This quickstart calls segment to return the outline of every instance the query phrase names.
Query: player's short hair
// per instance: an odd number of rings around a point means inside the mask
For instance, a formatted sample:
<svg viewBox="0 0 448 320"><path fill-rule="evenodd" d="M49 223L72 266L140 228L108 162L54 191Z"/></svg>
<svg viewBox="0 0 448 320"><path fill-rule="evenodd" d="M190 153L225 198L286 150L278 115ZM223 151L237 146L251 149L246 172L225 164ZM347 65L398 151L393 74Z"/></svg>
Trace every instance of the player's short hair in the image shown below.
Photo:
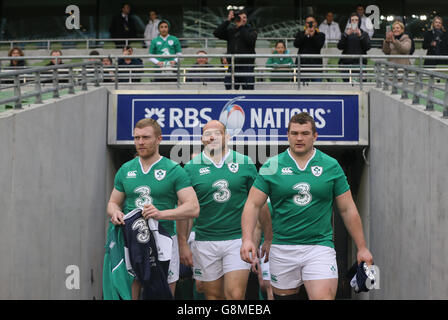
<svg viewBox="0 0 448 320"><path fill-rule="evenodd" d="M161 135L162 133L161 128L157 121L151 118L144 118L146 119L142 119L137 122L134 129L139 128L137 129L142 129L146 127L152 127L154 130L154 132L157 137Z"/></svg>
<svg viewBox="0 0 448 320"><path fill-rule="evenodd" d="M224 133L227 133L227 129L226 126L222 121L218 120L214 120L212 121L216 121L222 126ZM202 129L203 132L205 127L205 125Z"/></svg>
<svg viewBox="0 0 448 320"><path fill-rule="evenodd" d="M316 133L316 127L315 123L314 118L310 116L307 112L302 112L298 114L295 114L290 120L288 126L288 134L290 130L291 123L305 124L309 122L311 123L312 131L313 134Z"/></svg>

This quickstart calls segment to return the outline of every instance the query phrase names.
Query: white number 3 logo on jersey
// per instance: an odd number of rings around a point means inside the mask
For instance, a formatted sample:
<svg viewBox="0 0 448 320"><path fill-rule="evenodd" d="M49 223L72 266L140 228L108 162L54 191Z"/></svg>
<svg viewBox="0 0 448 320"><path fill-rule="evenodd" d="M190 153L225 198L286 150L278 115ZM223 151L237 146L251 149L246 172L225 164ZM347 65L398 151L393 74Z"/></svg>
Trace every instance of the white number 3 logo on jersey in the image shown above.
<svg viewBox="0 0 448 320"><path fill-rule="evenodd" d="M221 202L219 203L225 202L229 200L231 196L231 192L228 188L229 185L227 180L218 180L212 184L212 187L217 188L219 190L213 193L213 197L216 202Z"/></svg>
<svg viewBox="0 0 448 320"><path fill-rule="evenodd" d="M298 194L293 197L294 203L300 206L304 206L310 203L312 199L312 196L310 192L310 186L308 183L300 182L302 183L298 183L292 187L294 190L298 191Z"/></svg>
<svg viewBox="0 0 448 320"><path fill-rule="evenodd" d="M134 190L134 192L139 194L139 196L135 201L135 206L142 209L146 204L152 204L152 199L150 195L151 191L151 190L149 187L145 186L140 186Z"/></svg>
<svg viewBox="0 0 448 320"><path fill-rule="evenodd" d="M143 243L147 243L150 239L150 231L145 219L141 218L138 219L133 222L132 226L132 230L138 230L138 233L136 237L138 242Z"/></svg>

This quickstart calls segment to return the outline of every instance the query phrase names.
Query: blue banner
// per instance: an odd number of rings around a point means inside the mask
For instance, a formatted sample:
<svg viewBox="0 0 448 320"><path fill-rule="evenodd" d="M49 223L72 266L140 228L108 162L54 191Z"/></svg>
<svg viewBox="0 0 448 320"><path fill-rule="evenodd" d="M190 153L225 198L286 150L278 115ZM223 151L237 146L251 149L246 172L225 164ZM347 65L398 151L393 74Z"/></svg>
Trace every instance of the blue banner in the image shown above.
<svg viewBox="0 0 448 320"><path fill-rule="evenodd" d="M290 118L295 114L306 111L315 119L318 135L318 141L334 141L357 142L359 138L359 94L330 95L316 94L278 94L274 95L250 94L237 95L233 94L117 94L117 122L116 141L133 141L133 129L137 121L144 118L152 118L157 120L161 127L164 140L182 140L199 139L201 134L201 128L210 120L219 120L226 124L228 130L233 139L280 141L287 141L286 133Z"/></svg>

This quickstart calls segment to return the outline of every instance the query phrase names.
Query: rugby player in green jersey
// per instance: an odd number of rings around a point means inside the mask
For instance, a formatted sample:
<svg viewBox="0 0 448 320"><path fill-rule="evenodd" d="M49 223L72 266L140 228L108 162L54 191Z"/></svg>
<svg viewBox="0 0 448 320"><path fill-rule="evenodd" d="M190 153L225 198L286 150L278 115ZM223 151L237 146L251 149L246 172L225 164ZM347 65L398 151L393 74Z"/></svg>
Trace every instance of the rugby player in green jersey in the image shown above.
<svg viewBox="0 0 448 320"><path fill-rule="evenodd" d="M303 283L310 299L334 299L337 292L338 276L331 220L334 201L347 229L357 247L357 262L365 261L370 266L373 262L372 255L366 246L361 220L344 173L336 160L314 148L317 135L314 119L308 113L300 113L291 118L288 128L289 150L269 159L260 169L259 174L250 191L242 216L242 237L241 258L247 262L252 262L256 251L253 239L253 232L261 208L269 197L275 214L272 219L273 237L269 255L271 279L275 299L298 299L298 289Z"/></svg>
<svg viewBox="0 0 448 320"><path fill-rule="evenodd" d="M180 42L177 37L169 34L170 25L167 20L162 20L158 26L159 31L159 35L151 41L151 45L149 51L150 54L161 55L160 57L156 58L151 58L150 61L160 67L173 66L178 63L178 58L171 58L163 57L163 55L176 55L177 53L181 53L181 46Z"/></svg>
<svg viewBox="0 0 448 320"><path fill-rule="evenodd" d="M138 121L134 129L134 142L138 156L122 165L115 177L114 187L107 206L107 212L111 218L111 222L116 225L124 224L124 214L138 208L142 208L142 214L145 219L153 218L160 221L161 225L168 231L173 238L173 252L169 268L168 282L174 295L175 284L179 276L179 252L177 248L177 240L175 234L174 220L194 218L198 216L199 206L196 194L186 173L178 164L164 157L159 154L159 146L162 139L161 128L155 120L149 118ZM132 287L139 292L138 283Z"/></svg>
<svg viewBox="0 0 448 320"><path fill-rule="evenodd" d="M224 299L235 300L244 299L251 265L242 260L239 254L239 249L241 245L241 214L249 191L257 175L256 167L250 158L228 148L228 136L224 125L220 121L212 120L203 127L202 142L205 150L187 163L184 168L188 174L198 197L200 208L199 216L195 221L195 239L191 245L191 251L186 242L189 232L184 221L178 225L178 232L184 235L179 240L180 257L186 257L184 250L190 254L189 262L193 264L193 277L202 282L206 299ZM262 214L270 214L266 205L264 205Z"/></svg>

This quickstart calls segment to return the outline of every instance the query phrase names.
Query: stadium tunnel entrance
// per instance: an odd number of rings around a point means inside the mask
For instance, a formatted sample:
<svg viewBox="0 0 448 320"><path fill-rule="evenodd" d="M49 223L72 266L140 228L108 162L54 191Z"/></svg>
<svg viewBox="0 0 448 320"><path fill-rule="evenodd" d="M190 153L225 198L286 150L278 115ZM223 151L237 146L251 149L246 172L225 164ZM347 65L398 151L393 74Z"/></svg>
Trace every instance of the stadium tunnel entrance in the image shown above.
<svg viewBox="0 0 448 320"><path fill-rule="evenodd" d="M191 153L200 153L201 125L213 119L218 119L225 124L228 132L233 137L229 143L231 148L243 154L250 156L259 169L268 158L286 150L288 146L286 135L289 121L294 114L306 111L315 119L318 136L315 146L324 152L338 160L346 175L363 222L368 223L363 216L368 216L368 207L363 206L368 203L368 170L366 170L365 154L369 143L369 110L368 93L347 87L337 90L304 90L299 92L292 90L277 91L273 90L236 91L208 90L147 91L129 90L111 90L108 101L108 147L110 151L112 165L109 174L114 175L121 165L135 156L135 149L133 145L133 129L137 121L144 118L153 118L161 125L163 139L159 149L161 154L183 165L189 161ZM346 278L347 271L356 259L355 247L336 208L333 209L333 220L334 239L337 258L339 281L336 299L349 299L353 297L349 282ZM258 279L251 275L246 296L250 299L258 299ZM300 293L303 299L307 297L303 288ZM365 224L363 230L368 230Z"/></svg>
<svg viewBox="0 0 448 320"><path fill-rule="evenodd" d="M323 145L316 144L316 148L338 160L346 175L349 183L354 200L360 210L358 200L368 197L362 185L363 177L366 167L365 154L368 149L366 146L345 146ZM349 281L346 277L346 273L356 259L356 249L345 227L341 217L334 205L333 220L334 239L337 261L339 278L336 299L349 299L353 297ZM133 158L136 154L135 149L133 145L109 146L114 172L118 170L121 165ZM248 284L246 295L247 299L258 299L258 280L256 276L251 273ZM259 153L265 153L262 158L273 156L286 150L289 146L283 145L272 147L268 145L267 148ZM233 148L244 154L252 154L255 150L257 155L259 151L259 146L250 146L246 145ZM170 158L175 150L173 145L162 145L160 147L160 155ZM302 285L300 292L301 299L307 299L306 293ZM260 162L259 156L254 160L258 170L264 162ZM192 145L188 150L193 151Z"/></svg>

